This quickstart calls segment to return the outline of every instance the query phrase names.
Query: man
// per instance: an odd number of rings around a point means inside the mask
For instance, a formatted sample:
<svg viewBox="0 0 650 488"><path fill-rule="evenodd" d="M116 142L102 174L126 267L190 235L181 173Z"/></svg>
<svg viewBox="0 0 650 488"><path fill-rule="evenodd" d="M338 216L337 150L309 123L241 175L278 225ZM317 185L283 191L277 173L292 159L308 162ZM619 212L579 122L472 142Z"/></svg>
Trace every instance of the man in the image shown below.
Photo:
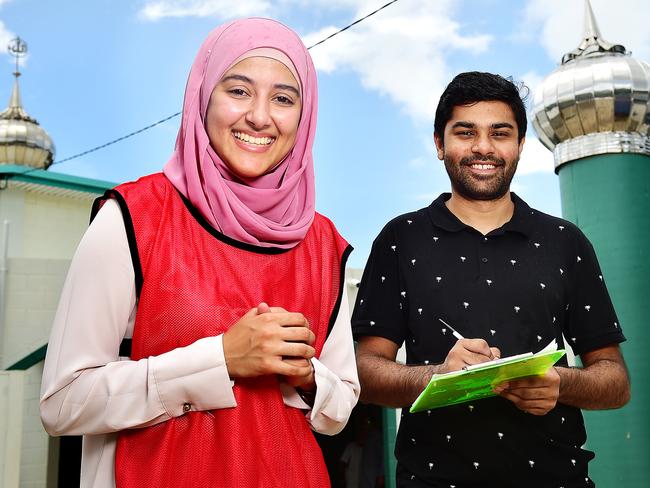
<svg viewBox="0 0 650 488"><path fill-rule="evenodd" d="M580 409L621 408L630 398L629 378L618 344L625 340L603 281L594 251L584 235L571 223L533 210L509 189L524 144L527 121L524 104L515 85L498 75L473 72L457 75L442 94L436 113L434 137L439 159L444 161L453 192L439 196L429 207L396 218L387 224L375 241L362 280L353 317L363 401L393 407L403 407L396 447L398 487L576 487L595 486L588 476L588 463L595 454L581 448L587 439ZM434 373L445 373L495 358L543 349L553 338L563 348L565 337L582 362L582 368L569 368L565 359L542 377L529 377L496 386L497 397L411 414L407 410ZM396 352L406 342L407 365L396 363ZM457 340L442 319L465 338Z"/></svg>

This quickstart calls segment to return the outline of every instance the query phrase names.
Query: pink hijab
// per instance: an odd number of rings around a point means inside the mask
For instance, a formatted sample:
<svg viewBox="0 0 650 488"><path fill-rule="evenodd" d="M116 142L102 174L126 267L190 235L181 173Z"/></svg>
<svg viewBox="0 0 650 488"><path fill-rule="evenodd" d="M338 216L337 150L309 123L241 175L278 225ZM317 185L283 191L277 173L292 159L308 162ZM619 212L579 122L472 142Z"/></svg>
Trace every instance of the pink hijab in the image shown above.
<svg viewBox="0 0 650 488"><path fill-rule="evenodd" d="M163 170L176 189L192 203L215 229L236 240L265 247L292 248L304 238L314 218L315 206L314 175L312 153L317 117L317 84L315 68L306 48L298 36L286 26L270 19L252 18L227 23L213 30L201 46L191 69L185 92L182 120L173 154ZM285 54L294 65L288 68L298 75L301 88L302 110L294 147L273 170L259 177L244 181L236 176L220 158L211 146L204 124L211 93L225 72L246 53L257 48L272 48Z"/></svg>

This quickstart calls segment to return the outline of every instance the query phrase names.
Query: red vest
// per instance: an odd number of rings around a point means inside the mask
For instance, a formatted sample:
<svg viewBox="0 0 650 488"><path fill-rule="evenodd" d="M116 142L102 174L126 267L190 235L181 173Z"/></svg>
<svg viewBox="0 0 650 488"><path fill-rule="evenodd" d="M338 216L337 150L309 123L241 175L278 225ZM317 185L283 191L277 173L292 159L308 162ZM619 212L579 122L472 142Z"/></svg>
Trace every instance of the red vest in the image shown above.
<svg viewBox="0 0 650 488"><path fill-rule="evenodd" d="M199 214L186 203L163 174L155 174L120 186L106 196L116 198L122 208L133 259L139 296L131 358L136 360L189 345L203 337L222 334L244 314L262 301L304 314L316 336L315 349L318 357L335 318L342 291L345 261L351 249L328 219L318 213L304 240L291 250L268 249L236 242L212 229ZM276 375L235 380L234 392L238 407L188 413L151 427L122 431L119 435L116 458L116 483L118 488L206 487L327 487L329 480L321 452L301 410L285 406Z"/></svg>

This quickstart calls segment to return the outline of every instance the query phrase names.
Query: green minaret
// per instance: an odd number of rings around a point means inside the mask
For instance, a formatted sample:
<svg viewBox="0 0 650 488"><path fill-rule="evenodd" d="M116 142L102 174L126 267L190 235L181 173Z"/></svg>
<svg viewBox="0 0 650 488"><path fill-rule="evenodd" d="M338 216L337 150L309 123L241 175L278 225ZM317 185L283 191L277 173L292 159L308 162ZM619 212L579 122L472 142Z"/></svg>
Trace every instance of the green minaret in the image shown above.
<svg viewBox="0 0 650 488"><path fill-rule="evenodd" d="M596 451L596 458L591 464L591 475L599 488L650 486L650 465L647 460L650 449L650 300L644 295L650 291L650 65L631 57L624 47L605 41L599 32L590 3L586 0L584 37L578 48L564 55L561 65L545 79L535 93L533 125L542 143L554 153L555 171L559 176L563 216L577 224L586 234L594 245L623 330L628 340L622 347L632 378L632 401L621 410L585 412L588 434L587 448Z"/></svg>

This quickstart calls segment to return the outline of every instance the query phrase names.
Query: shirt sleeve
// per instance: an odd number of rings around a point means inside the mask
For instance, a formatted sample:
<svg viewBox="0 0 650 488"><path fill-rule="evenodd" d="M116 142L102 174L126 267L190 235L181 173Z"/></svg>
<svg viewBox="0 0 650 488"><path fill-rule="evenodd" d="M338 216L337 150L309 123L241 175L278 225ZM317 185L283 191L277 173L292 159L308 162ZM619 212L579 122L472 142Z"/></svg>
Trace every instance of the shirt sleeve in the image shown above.
<svg viewBox="0 0 650 488"><path fill-rule="evenodd" d="M391 231L389 223L374 241L360 284L352 318L352 328L355 338L362 336L374 336L386 338L394 342L399 346L404 342L407 332L407 321L408 299L407 292L404 288L400 276L399 259L400 249L399 245Z"/></svg>
<svg viewBox="0 0 650 488"><path fill-rule="evenodd" d="M41 391L41 417L46 430L52 435L100 434L155 424L184 414L188 407L192 410L206 410L236 406L231 383L224 360L221 336L203 338L188 346L137 361L119 358L119 345L124 337L131 337L135 319L136 303L134 273L121 211L115 201L109 200L102 208L83 237L71 263L54 320L45 361Z"/></svg>
<svg viewBox="0 0 650 488"><path fill-rule="evenodd" d="M285 404L292 407L308 410L305 417L313 430L322 434L333 435L338 433L345 427L352 410L356 404L359 396L360 390L350 323L349 306L347 293L344 287L336 320L324 345L319 358L312 358L316 385L316 392L313 407L309 407L300 397L294 388L281 382L281 387Z"/></svg>
<svg viewBox="0 0 650 488"><path fill-rule="evenodd" d="M611 300L593 247L584 234L576 226L576 250L575 255L570 257L573 262L573 267L570 288L570 297L568 305L565 335L577 355L610 345L626 341L624 336Z"/></svg>

